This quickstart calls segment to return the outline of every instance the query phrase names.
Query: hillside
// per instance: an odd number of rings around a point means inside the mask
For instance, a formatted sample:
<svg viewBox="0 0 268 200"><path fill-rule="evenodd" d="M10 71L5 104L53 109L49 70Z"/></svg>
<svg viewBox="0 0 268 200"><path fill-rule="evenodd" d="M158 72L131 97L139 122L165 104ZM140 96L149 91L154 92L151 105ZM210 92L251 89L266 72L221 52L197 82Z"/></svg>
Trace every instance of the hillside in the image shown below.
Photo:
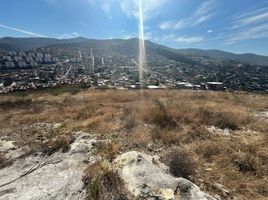
<svg viewBox="0 0 268 200"><path fill-rule="evenodd" d="M216 59L223 60L231 60L238 61L244 63L262 65L267 66L268 62L268 57L266 56L261 56L254 54L249 53L245 54L236 54L218 50L211 50L191 49L179 49L181 50L176 50L180 53L190 56L190 55L195 56L205 56Z"/></svg>
<svg viewBox="0 0 268 200"><path fill-rule="evenodd" d="M16 38L6 37L1 39L0 40L0 49L9 50L30 50L35 48L52 47L56 48L60 47L70 49L68 48L75 49L82 48L87 49L88 52L90 48L94 48L95 54L101 55L103 54L110 55L114 53L118 54L122 56L132 57L137 55L138 49L138 43L137 39L121 40L123 39L97 40L84 38L80 37L71 39L67 39L41 38ZM195 62L191 57L199 56L204 57L208 57L214 59L240 62L246 64L253 64L265 66L268 66L268 56L261 56L253 54L235 54L227 52L216 50L185 49L175 49L171 48L148 41L146 41L146 51L150 60L151 57L152 59L157 58L159 61L164 59L177 61L188 62Z"/></svg>
<svg viewBox="0 0 268 200"><path fill-rule="evenodd" d="M94 90L75 93L55 93L51 91L26 93L22 96L2 95L0 101L0 185L0 200L24 198L43 199L90 199L97 200L101 199L130 200L134 199L187 200L245 199L266 200L268 195L267 184L268 173L267 124L267 95L262 95L247 93L241 94L222 92L202 92L166 90L152 91L143 91L143 95L138 91L122 91L116 90L98 91Z"/></svg>
<svg viewBox="0 0 268 200"><path fill-rule="evenodd" d="M19 38L5 37L0 39L0 48L11 51L26 50L31 50L37 48L47 47L47 46L65 43L77 43L82 42L87 40L88 39L82 38L66 39L58 40L60 39L48 38Z"/></svg>

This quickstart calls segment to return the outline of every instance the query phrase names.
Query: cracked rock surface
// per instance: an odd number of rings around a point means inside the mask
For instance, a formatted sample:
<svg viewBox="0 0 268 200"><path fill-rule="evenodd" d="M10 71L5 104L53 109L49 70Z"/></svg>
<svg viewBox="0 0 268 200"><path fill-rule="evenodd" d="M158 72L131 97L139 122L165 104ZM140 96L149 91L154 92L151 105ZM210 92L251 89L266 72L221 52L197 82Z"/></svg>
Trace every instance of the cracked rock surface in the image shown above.
<svg viewBox="0 0 268 200"><path fill-rule="evenodd" d="M182 178L176 178L168 173L168 169L165 165L158 161L158 157L149 155L135 151L131 151L123 154L117 157L117 158L113 163L115 168L119 173L121 177L124 181L128 189L133 195L139 199L154 199L169 200L173 199L190 200L214 200L214 198L200 190L199 187L194 184L186 179Z"/></svg>
<svg viewBox="0 0 268 200"><path fill-rule="evenodd" d="M32 155L22 159L17 160L10 166L0 170L0 200L37 200L71 199L85 199L85 192L83 189L83 185L82 178L84 170L87 165L85 161L89 162L95 159L91 155L91 151L96 140L81 132L75 134L76 140L71 146L71 150L66 153L57 152L51 156L40 156L42 155L34 156Z"/></svg>

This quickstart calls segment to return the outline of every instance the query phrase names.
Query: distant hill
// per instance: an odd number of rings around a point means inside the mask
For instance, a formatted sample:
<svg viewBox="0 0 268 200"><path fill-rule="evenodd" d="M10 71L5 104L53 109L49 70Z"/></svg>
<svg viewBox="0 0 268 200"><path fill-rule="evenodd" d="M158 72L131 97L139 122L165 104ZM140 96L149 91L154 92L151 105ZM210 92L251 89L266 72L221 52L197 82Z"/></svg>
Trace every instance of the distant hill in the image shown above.
<svg viewBox="0 0 268 200"><path fill-rule="evenodd" d="M30 50L36 48L46 47L52 45L68 43L74 43L87 41L88 39L80 37L71 39L63 39L61 40L53 38L17 38L9 37L5 37L0 39L0 48L10 51L23 50Z"/></svg>
<svg viewBox="0 0 268 200"><path fill-rule="evenodd" d="M244 54L236 54L228 52L217 50L210 50L192 49L179 49L176 51L185 55L208 57L221 60L232 60L237 61L248 64L254 64L268 66L268 56L262 56L250 53Z"/></svg>
<svg viewBox="0 0 268 200"><path fill-rule="evenodd" d="M117 39L101 40L89 39L81 37L69 39L41 38L18 38L6 37L0 39L0 49L11 51L20 50L31 50L31 49L47 47L65 49L76 49L80 48L89 51L92 47L95 53L99 55L111 55L116 54L125 57L132 57L137 55L138 51L138 39L127 39L129 40ZM175 49L154 43L150 41L146 41L146 49L147 55L151 58L156 59L160 61L170 60L186 62L196 62L191 58L196 56L203 57L208 57L214 59L231 61L229 60L240 62L246 64L253 64L257 65L268 66L268 56L261 56L253 54L237 54L216 50L187 49Z"/></svg>

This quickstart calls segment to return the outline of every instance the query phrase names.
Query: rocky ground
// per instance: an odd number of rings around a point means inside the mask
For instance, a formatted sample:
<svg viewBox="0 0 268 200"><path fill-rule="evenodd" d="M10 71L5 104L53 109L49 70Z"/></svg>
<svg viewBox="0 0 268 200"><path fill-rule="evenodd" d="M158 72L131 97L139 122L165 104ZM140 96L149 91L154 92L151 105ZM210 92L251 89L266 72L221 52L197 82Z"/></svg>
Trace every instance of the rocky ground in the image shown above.
<svg viewBox="0 0 268 200"><path fill-rule="evenodd" d="M19 199L23 200L28 199L38 199L42 200L53 199L87 199L87 192L83 182L83 177L86 166L100 161L103 162L105 161L93 153L96 147L97 139L89 136L89 134L82 132L74 133L75 140L70 146L69 152L57 152L52 155L48 156L40 154L29 155L25 157L19 157L23 152L9 141L1 141L1 152L12 152L10 158L14 160L11 166L5 168L0 171L0 199ZM198 186L183 178L176 178L171 175L167 166L160 162L157 155L153 156L143 153L135 151L130 151L120 155L111 163L106 160L108 169L118 173L123 182L126 186L127 192L124 198L151 199L185 199L189 200L202 199L213 200L214 198L200 190Z"/></svg>
<svg viewBox="0 0 268 200"><path fill-rule="evenodd" d="M267 121L268 97L264 95L218 93L166 92L157 92L145 93L141 100L139 92L111 92L83 92L75 95L65 94L58 96L44 95L21 97L3 96L0 102L1 115L0 148L0 200L13 199L116 199L167 199L198 200L227 199L267 199L268 195L267 185L268 177Z"/></svg>

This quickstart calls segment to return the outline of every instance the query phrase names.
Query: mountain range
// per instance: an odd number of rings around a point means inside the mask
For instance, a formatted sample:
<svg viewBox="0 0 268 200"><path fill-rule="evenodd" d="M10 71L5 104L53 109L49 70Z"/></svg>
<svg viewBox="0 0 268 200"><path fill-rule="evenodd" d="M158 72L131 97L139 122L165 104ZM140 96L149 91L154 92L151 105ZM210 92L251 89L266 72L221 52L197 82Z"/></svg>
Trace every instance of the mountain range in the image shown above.
<svg viewBox="0 0 268 200"><path fill-rule="evenodd" d="M42 48L47 48L80 49L78 48L85 49L94 48L95 54L106 54L104 55L114 54L131 57L136 56L138 52L138 38L130 39L108 39L104 40L90 39L80 37L69 39L41 38L21 38L5 37L0 39L0 51L14 51L21 50L28 51L33 49ZM188 49L176 49L161 45L157 44L147 40L145 43L148 56L155 57L161 57L161 59L166 59L185 62L190 61L194 62L193 57L204 57L224 61L233 61L245 64L250 64L264 66L268 66L268 56L263 56L250 53L244 54L238 54L217 50Z"/></svg>

